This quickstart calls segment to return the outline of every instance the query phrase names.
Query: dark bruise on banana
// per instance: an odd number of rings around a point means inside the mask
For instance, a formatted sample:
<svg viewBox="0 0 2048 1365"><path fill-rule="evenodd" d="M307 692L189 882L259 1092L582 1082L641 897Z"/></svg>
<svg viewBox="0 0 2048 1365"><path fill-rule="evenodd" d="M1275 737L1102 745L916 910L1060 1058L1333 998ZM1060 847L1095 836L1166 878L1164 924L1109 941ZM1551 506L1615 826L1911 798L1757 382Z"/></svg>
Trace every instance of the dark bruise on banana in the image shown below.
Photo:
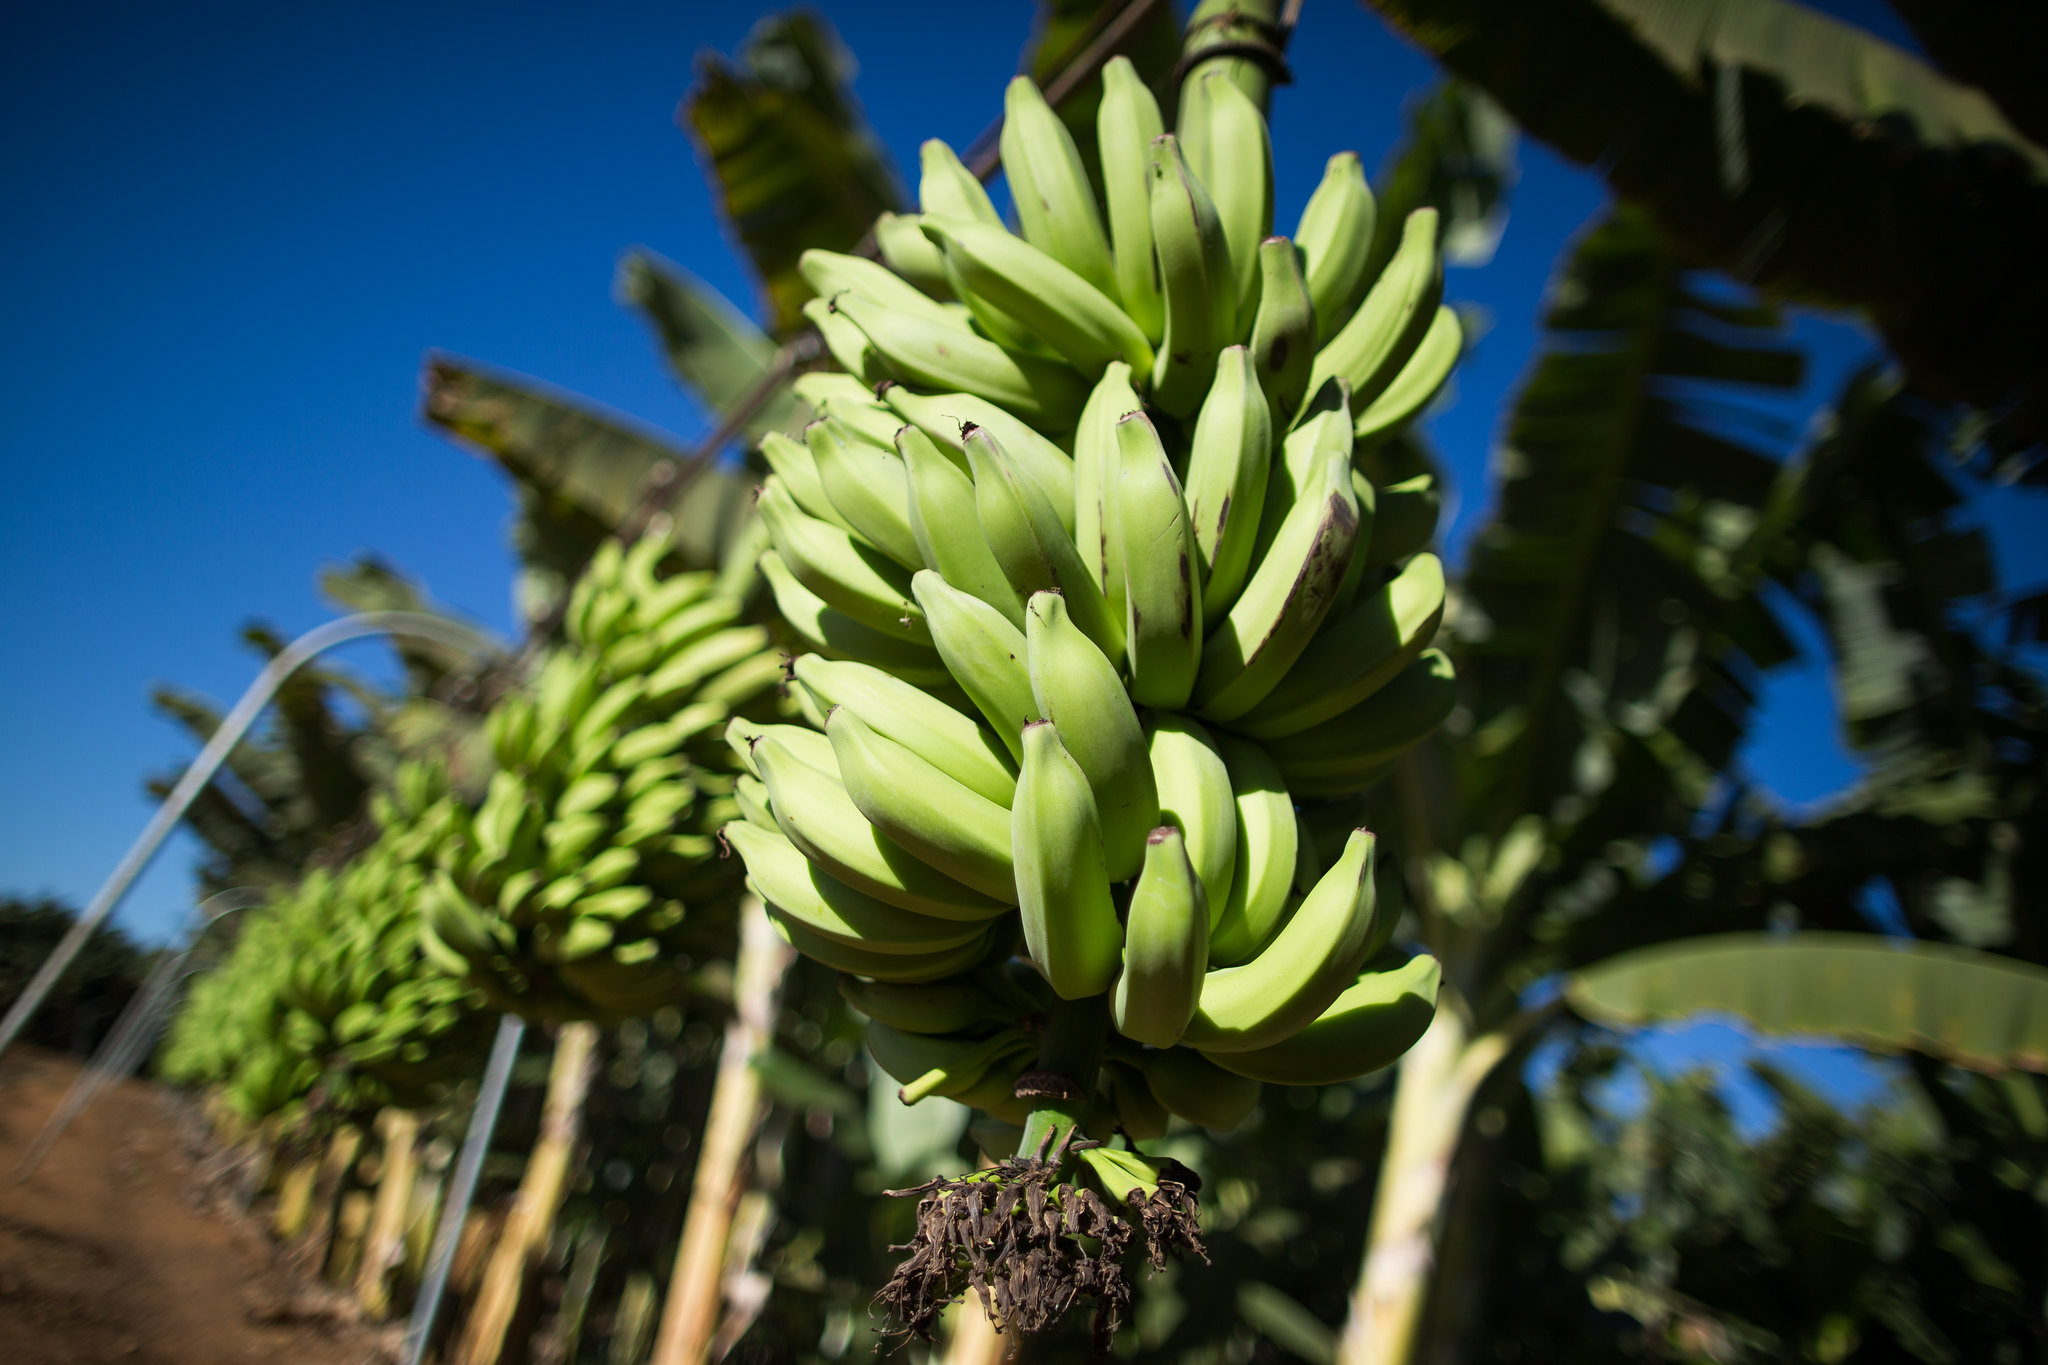
<svg viewBox="0 0 2048 1365"><path fill-rule="evenodd" d="M1273 235L1271 150L1262 109L1215 66L1190 76L1173 129L1126 59L1106 65L1096 131L1105 187L1099 204L1072 136L1027 77L1008 88L1001 151L1021 223L1013 233L949 147L924 144L919 211L877 225L883 265L812 250L801 266L834 322L822 334L842 374L805 375L797 389L839 441L863 443L856 489L841 445L774 444L764 565L790 629L816 654L792 671L802 742L737 721L727 735L743 766L747 832L733 844L791 943L844 973L876 1062L911 1103L938 1097L975 1108L988 1169L919 1187L918 1234L881 1300L899 1332L925 1336L945 1305L971 1293L1002 1330L1038 1331L1076 1298L1093 1298L1104 1347L1128 1306L1128 1261L1198 1251L1194 1174L1142 1149L1177 1122L1228 1131L1249 1116L1264 1084L1333 1084L1388 1066L1418 1039L1435 1011L1437 964L1392 942L1399 909L1375 897L1376 839L1357 829L1327 868L1301 835L1300 802L1355 797L1442 724L1456 680L1431 642L1442 616L1443 574L1427 548L1439 503L1431 474L1381 489L1379 450L1435 398L1462 342L1442 295L1434 213L1418 212L1380 278L1365 275L1376 209L1355 154L1334 156L1293 237Z"/></svg>

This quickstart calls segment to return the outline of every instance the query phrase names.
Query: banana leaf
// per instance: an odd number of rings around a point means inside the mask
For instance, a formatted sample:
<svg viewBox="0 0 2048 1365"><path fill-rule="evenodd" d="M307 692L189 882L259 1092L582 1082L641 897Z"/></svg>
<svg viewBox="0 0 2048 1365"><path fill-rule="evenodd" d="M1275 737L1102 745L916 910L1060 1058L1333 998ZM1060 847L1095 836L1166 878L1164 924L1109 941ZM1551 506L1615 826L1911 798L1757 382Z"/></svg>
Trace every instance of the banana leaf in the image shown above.
<svg viewBox="0 0 2048 1365"><path fill-rule="evenodd" d="M1572 1008L1593 1021L1622 1026L1682 1019L1704 1013L1732 1014L1765 1033L1831 1035L1876 1052L1918 1051L1992 1075L2012 1068L2048 1072L2048 968L1943 944L1848 934L1814 933L1791 936L1734 934L1679 941L1623 956L1573 974L1565 991Z"/></svg>
<svg viewBox="0 0 2048 1365"><path fill-rule="evenodd" d="M848 251L866 235L879 213L906 205L904 186L849 88L856 64L829 23L813 10L765 17L748 35L735 61L711 52L699 57L697 83L684 100L678 117L697 142L721 195L721 210L750 257L762 284L774 331L788 332L801 324L800 309L811 293L797 272L798 257L809 247Z"/></svg>
<svg viewBox="0 0 2048 1365"><path fill-rule="evenodd" d="M1370 0L1379 12L1458 75L1490 93L1525 130L1601 173L1622 196L1641 205L1695 264L1721 266L1770 292L1867 311L1920 390L2003 413L2000 440L2023 445L2048 433L2048 337L2037 324L2048 301L2048 271L2037 245L2048 238L2048 153L2022 136L1983 92L1960 84L1868 33L1780 0L1566 0L1539 6L1516 0Z"/></svg>
<svg viewBox="0 0 2048 1365"><path fill-rule="evenodd" d="M1960 80L1984 90L2016 127L2037 145L2048 146L2048 85L2041 80L2041 57L2048 49L2048 8L2020 0L1889 0L1890 7L1906 20L1923 47L1941 68Z"/></svg>
<svg viewBox="0 0 2048 1365"><path fill-rule="evenodd" d="M618 296L641 312L656 334L672 374L713 421L756 388L770 370L778 350L773 341L725 297L688 272L646 250L632 250L622 259L617 281ZM791 430L799 420L801 404L784 392L771 400L741 428L751 437L769 430Z"/></svg>
<svg viewBox="0 0 2048 1365"><path fill-rule="evenodd" d="M329 601L350 612L401 611L451 615L428 600L416 585L376 555L364 554L345 565L328 565L318 575L318 590ZM466 671L473 662L468 654L452 644L409 636L392 636L389 643L407 669L409 695L426 696L452 675ZM461 622L488 638L489 632L463 617Z"/></svg>

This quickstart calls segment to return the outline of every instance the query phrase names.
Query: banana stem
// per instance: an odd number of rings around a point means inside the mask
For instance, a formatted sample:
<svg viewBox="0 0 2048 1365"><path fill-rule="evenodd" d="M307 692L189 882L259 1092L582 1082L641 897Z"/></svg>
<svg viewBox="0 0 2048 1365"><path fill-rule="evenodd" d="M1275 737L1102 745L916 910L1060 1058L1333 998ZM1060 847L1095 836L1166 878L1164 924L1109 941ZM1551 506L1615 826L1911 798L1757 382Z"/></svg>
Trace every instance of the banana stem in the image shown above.
<svg viewBox="0 0 2048 1365"><path fill-rule="evenodd" d="M1060 1093L1041 1093L1033 1096L1033 1105L1016 1155L1023 1158L1038 1157L1063 1145L1073 1130L1084 1121L1109 1031L1109 1007L1106 993L1077 1000L1056 1002L1049 1014L1035 1068L1048 1091L1054 1089L1053 1077L1064 1083L1057 1087ZM1033 1078L1028 1071L1019 1083Z"/></svg>

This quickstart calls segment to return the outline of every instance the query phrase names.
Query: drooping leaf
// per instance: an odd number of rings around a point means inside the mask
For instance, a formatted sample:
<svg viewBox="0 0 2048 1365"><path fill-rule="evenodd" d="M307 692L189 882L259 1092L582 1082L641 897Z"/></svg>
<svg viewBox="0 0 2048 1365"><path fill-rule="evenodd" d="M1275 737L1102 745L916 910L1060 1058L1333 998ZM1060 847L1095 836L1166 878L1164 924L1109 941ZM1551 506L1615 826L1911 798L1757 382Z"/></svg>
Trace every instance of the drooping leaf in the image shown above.
<svg viewBox="0 0 2048 1365"><path fill-rule="evenodd" d="M714 421L755 389L769 371L778 352L774 342L735 306L707 284L677 266L645 250L633 250L622 258L616 287L620 297L640 311L655 332L672 374ZM802 406L785 393L771 400L741 428L749 435L792 427Z"/></svg>
<svg viewBox="0 0 2048 1365"><path fill-rule="evenodd" d="M1587 1018L1620 1026L1671 1021L1706 1013L1731 1013L1766 1033L1831 1035L1875 1052L1920 1051L1979 1071L2048 1070L2048 968L1952 946L1864 935L1811 933L1789 936L1735 934L1680 941L1626 955L1574 973L1565 990L1572 1007Z"/></svg>
<svg viewBox="0 0 2048 1365"><path fill-rule="evenodd" d="M2038 442L2048 431L2048 337L2037 324L2048 304L2048 273L2037 244L2048 237L2048 154L2015 131L1991 100L1861 30L1779 0L1569 0L1538 6L1515 0L1372 0L1374 7L1458 74L1486 90L1527 130L1582 164L1594 165L1624 197L1640 203L1695 263L1720 265L1768 291L1865 309L1920 389L1934 396L2007 412L2007 439Z"/></svg>
<svg viewBox="0 0 2048 1365"><path fill-rule="evenodd" d="M811 293L795 269L802 251L814 247L844 251L859 243L881 211L904 207L907 193L850 89L856 63L827 21L814 10L771 15L754 26L734 61L710 52L699 57L697 84L684 100L679 117L698 144L721 193L721 210L754 263L777 331L798 326L801 306Z"/></svg>
<svg viewBox="0 0 2048 1365"><path fill-rule="evenodd" d="M450 615L445 609L429 601L416 584L403 576L397 569L373 554L364 554L344 565L327 565L317 577L321 595L350 612L400 611ZM407 668L409 693L426 696L446 678L473 665L472 656L454 644L413 636L391 636L390 644ZM488 638L488 632L465 618L461 623Z"/></svg>
<svg viewBox="0 0 2048 1365"><path fill-rule="evenodd" d="M2048 86L2041 81L2040 57L2048 48L2048 10L2027 0L1890 0L1890 4L1907 22L1931 57L1952 76L1983 89L2012 123L2037 145L2048 146Z"/></svg>

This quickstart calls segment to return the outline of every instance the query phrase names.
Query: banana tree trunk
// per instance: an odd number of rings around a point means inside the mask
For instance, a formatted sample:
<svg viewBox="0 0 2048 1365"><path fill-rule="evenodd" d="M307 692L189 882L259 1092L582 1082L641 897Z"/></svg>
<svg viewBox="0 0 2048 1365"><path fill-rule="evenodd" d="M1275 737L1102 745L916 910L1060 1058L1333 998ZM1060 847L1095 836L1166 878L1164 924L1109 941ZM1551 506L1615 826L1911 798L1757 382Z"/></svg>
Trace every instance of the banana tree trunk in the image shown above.
<svg viewBox="0 0 2048 1365"><path fill-rule="evenodd" d="M416 1151L420 1118L413 1112L386 1108L376 1122L385 1140L376 1200L355 1280L356 1295L367 1316L380 1321L390 1313L392 1271L402 1259L402 1242L416 1182Z"/></svg>
<svg viewBox="0 0 2048 1365"><path fill-rule="evenodd" d="M457 1365L494 1365L500 1358L532 1269L544 1250L564 1195L571 1162L578 1144L584 1103L595 1070L598 1028L589 1022L563 1025L558 1033L538 1140L530 1156L510 1217L494 1250L455 1358Z"/></svg>
<svg viewBox="0 0 2048 1365"><path fill-rule="evenodd" d="M1474 1038L1463 1002L1446 989L1429 1031L1401 1062L1386 1151L1380 1170L1364 1263L1338 1349L1337 1365L1413 1365L1419 1332L1437 1262L1441 1218L1449 1193L1451 1168L1476 1091L1510 1046L1507 1034L1491 1033Z"/></svg>
<svg viewBox="0 0 2048 1365"><path fill-rule="evenodd" d="M750 897L743 903L734 984L734 1016L726 1031L684 1227L651 1365L701 1365L708 1357L720 1314L726 1250L734 1214L746 1185L746 1155L762 1119L760 1080L753 1061L771 1044L782 981L795 954L776 932L760 902Z"/></svg>

